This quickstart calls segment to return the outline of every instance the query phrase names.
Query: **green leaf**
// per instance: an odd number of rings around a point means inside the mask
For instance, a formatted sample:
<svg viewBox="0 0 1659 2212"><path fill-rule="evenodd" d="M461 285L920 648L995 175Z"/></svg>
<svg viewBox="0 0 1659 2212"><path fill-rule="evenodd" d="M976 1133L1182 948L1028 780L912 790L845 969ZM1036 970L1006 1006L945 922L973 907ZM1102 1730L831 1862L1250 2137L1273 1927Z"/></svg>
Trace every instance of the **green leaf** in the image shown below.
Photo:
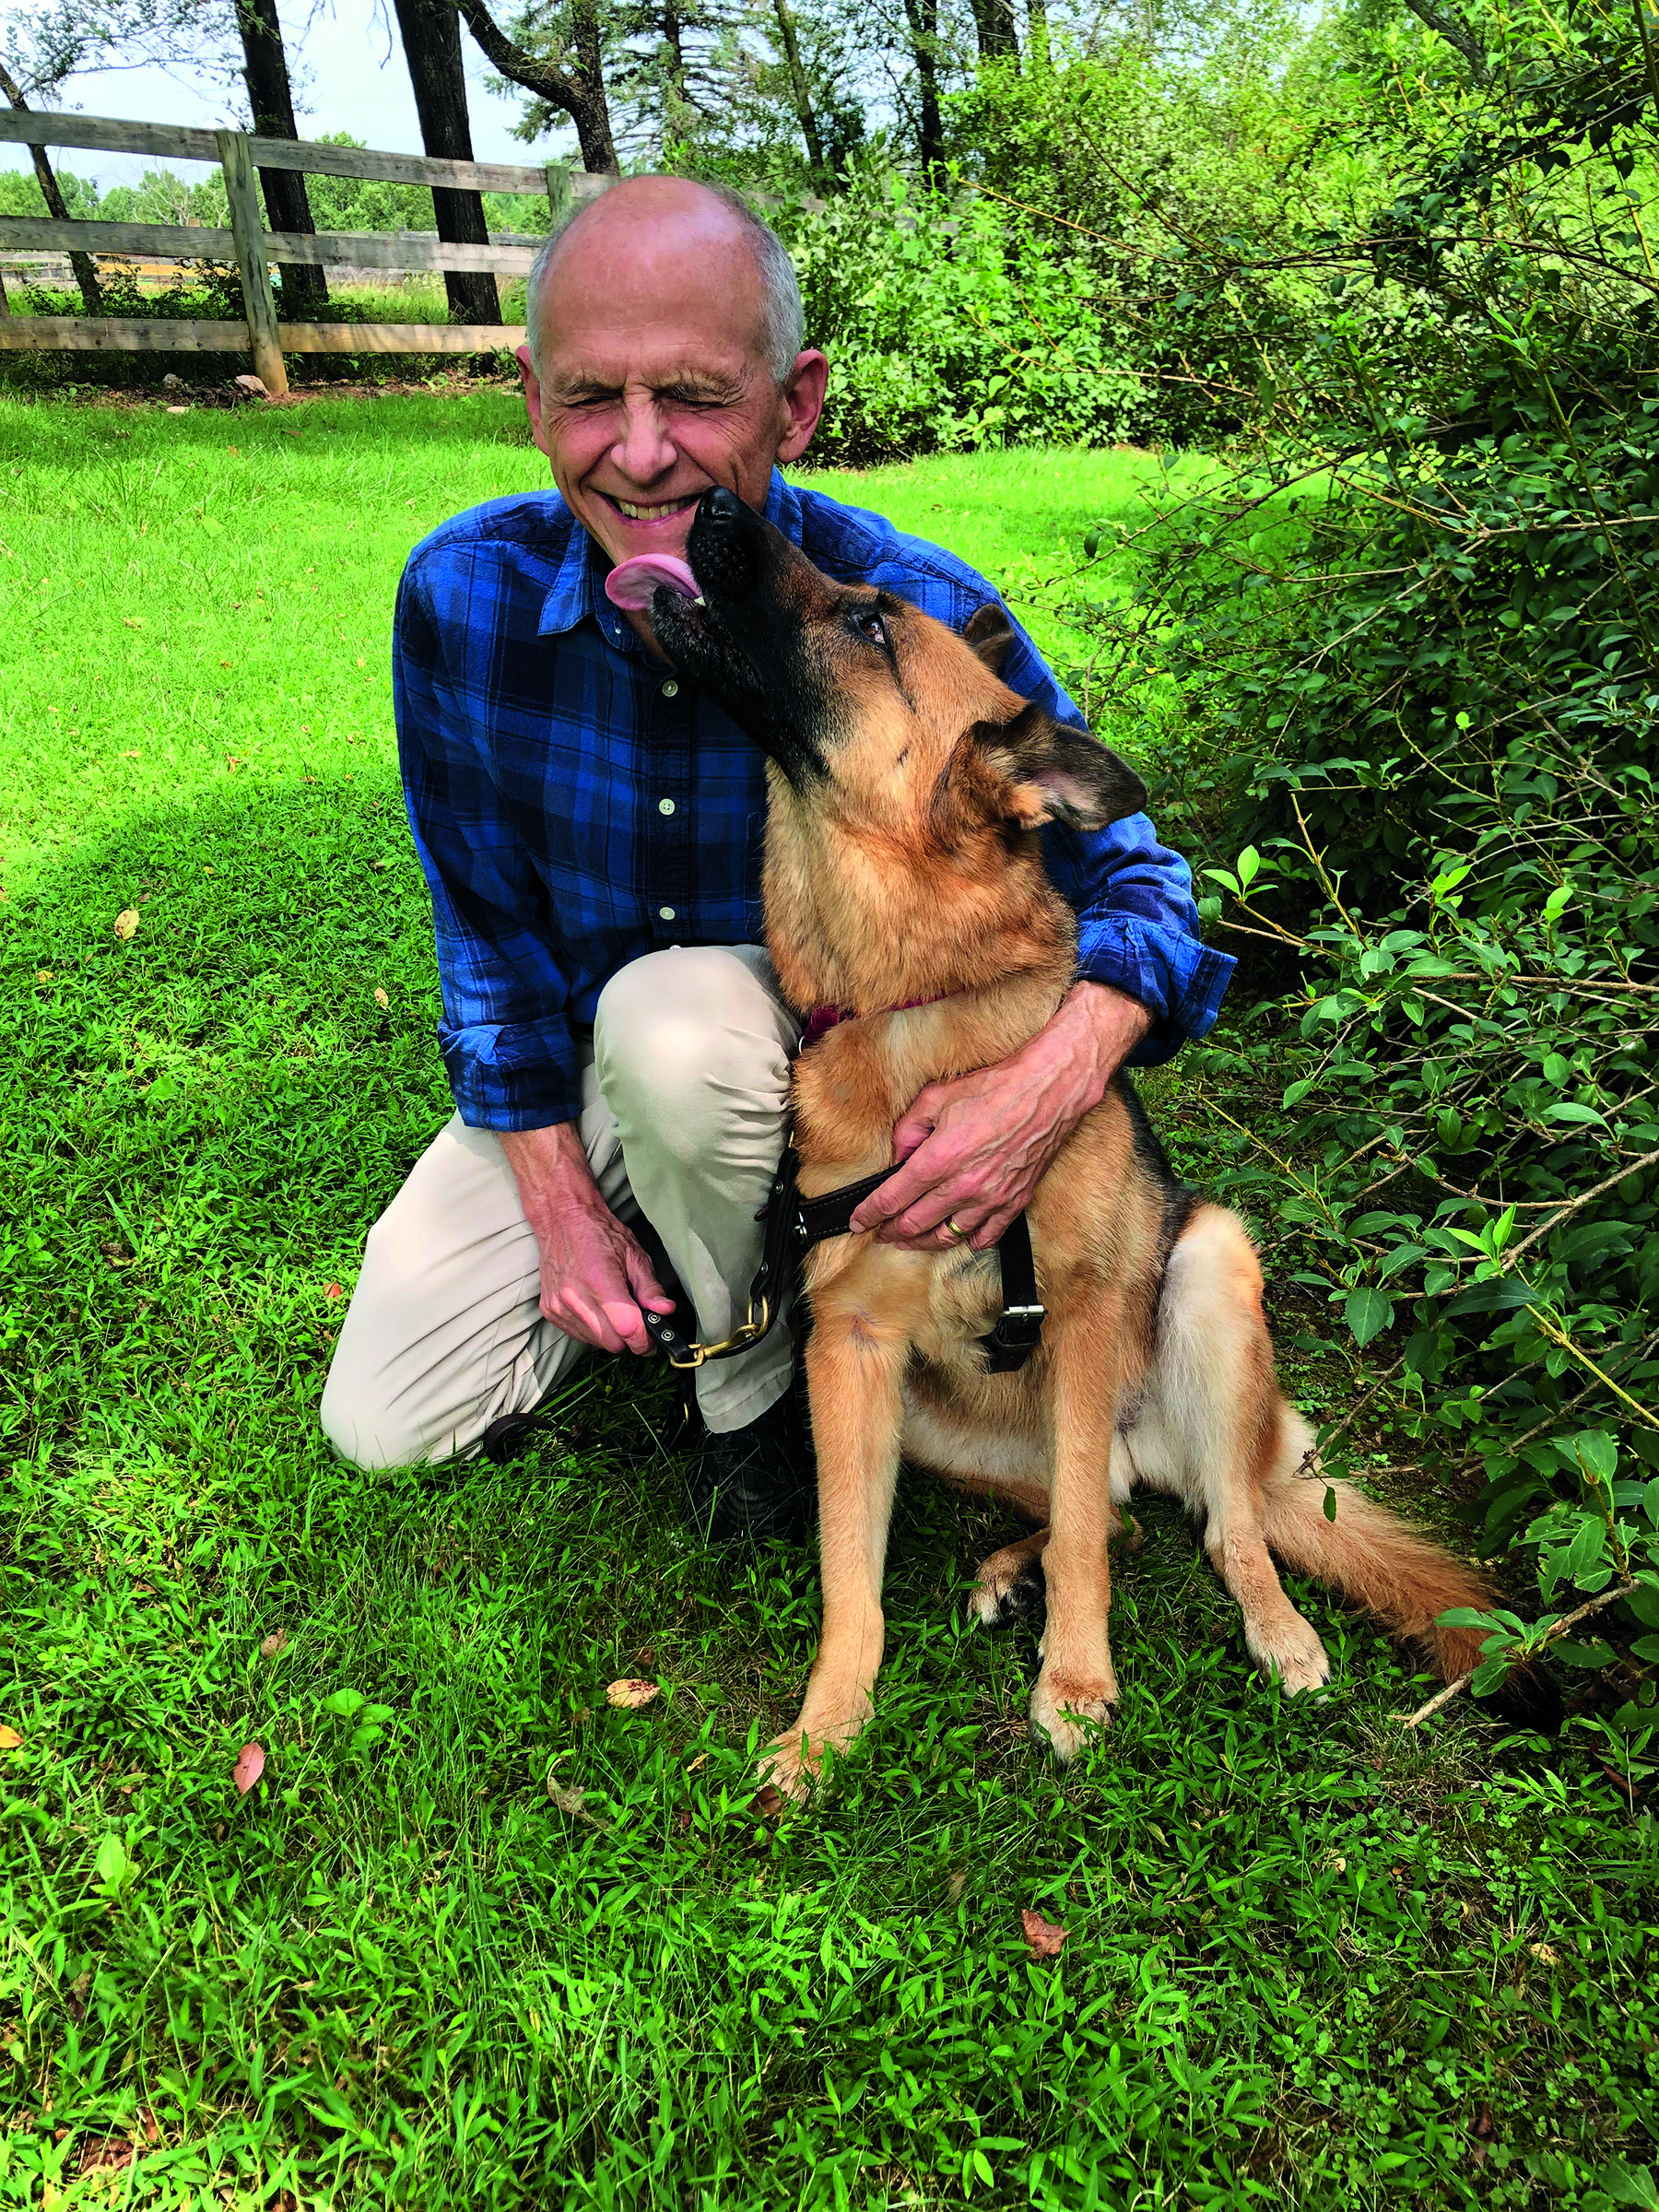
<svg viewBox="0 0 1659 2212"><path fill-rule="evenodd" d="M1437 1616L1436 1625L1453 1628L1478 1629L1490 1633L1502 1626L1488 1613L1467 1607L1455 1607Z"/></svg>
<svg viewBox="0 0 1659 2212"><path fill-rule="evenodd" d="M1475 1669L1470 1685L1471 1693L1477 1697L1484 1696L1500 1686L1510 1670L1511 1662L1502 1657L1494 1657L1484 1661Z"/></svg>
<svg viewBox="0 0 1659 2212"><path fill-rule="evenodd" d="M1394 1314L1393 1301L1380 1289L1367 1287L1356 1289L1349 1295L1345 1306L1345 1318L1359 1346L1362 1348L1393 1324Z"/></svg>
<svg viewBox="0 0 1659 2212"><path fill-rule="evenodd" d="M1566 1443L1571 1459L1589 1477L1601 1483L1609 1483L1613 1480L1618 1462L1618 1445L1613 1435L1602 1429L1576 1432Z"/></svg>
<svg viewBox="0 0 1659 2212"><path fill-rule="evenodd" d="M1633 1655L1647 1664L1659 1664L1659 1635L1647 1635L1634 1641L1630 1648Z"/></svg>
<svg viewBox="0 0 1659 2212"><path fill-rule="evenodd" d="M94 1866L100 1881L110 1887L119 1888L128 1885L135 1877L137 1870L136 1864L128 1855L120 1836L112 1830L103 1837L96 1854Z"/></svg>
<svg viewBox="0 0 1659 2212"><path fill-rule="evenodd" d="M1575 1667L1598 1671L1614 1663L1616 1655L1609 1644L1598 1638L1583 1642L1568 1637L1554 1641L1550 1647L1553 1653L1565 1665Z"/></svg>
<svg viewBox="0 0 1659 2212"><path fill-rule="evenodd" d="M1337 1494L1334 1486L1326 1485L1323 1500L1323 1511L1326 1521L1334 1524L1337 1516Z"/></svg>
<svg viewBox="0 0 1659 2212"><path fill-rule="evenodd" d="M322 1701L322 1710L330 1714L346 1719L351 1719L368 1700L363 1693L352 1688L341 1688Z"/></svg>
<svg viewBox="0 0 1659 2212"><path fill-rule="evenodd" d="M1596 2184L1616 2205L1637 2207L1639 2212L1659 2212L1659 2191L1650 2169L1645 2166L1632 2167L1621 2159L1613 2160L1602 2168L1594 2177Z"/></svg>

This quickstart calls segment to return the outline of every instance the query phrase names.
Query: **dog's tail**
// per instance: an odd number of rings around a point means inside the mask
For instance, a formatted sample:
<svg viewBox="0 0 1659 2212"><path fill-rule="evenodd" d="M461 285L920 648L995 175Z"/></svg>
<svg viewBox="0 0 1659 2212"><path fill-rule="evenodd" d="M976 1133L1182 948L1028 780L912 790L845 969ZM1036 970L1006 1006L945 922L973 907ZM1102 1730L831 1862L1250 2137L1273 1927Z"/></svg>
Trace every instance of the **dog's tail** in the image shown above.
<svg viewBox="0 0 1659 2212"><path fill-rule="evenodd" d="M1437 1616L1454 1607L1489 1608L1495 1588L1478 1570L1458 1559L1420 1531L1346 1481L1328 1484L1321 1471L1308 1423L1286 1406L1279 1448L1262 1499L1264 1532L1268 1547L1289 1567L1318 1580L1368 1612L1394 1634L1416 1644L1448 1681L1471 1669L1478 1661L1483 1631L1436 1626ZM1335 1519L1326 1516L1327 1488L1335 1493Z"/></svg>

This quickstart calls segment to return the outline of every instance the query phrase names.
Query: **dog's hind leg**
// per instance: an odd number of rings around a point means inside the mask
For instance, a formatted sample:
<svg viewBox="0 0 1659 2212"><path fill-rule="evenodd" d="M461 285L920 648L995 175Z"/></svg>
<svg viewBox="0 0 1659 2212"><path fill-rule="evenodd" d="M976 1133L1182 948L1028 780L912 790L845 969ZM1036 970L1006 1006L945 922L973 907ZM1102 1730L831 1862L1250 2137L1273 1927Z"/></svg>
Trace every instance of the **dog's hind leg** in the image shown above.
<svg viewBox="0 0 1659 2212"><path fill-rule="evenodd" d="M1262 1278L1254 1250L1238 1217L1216 1206L1199 1207L1170 1256L1161 1297L1151 1387L1132 1440L1136 1466L1150 1487L1173 1490L1206 1518L1205 1543L1209 1558L1241 1610L1247 1651L1264 1673L1277 1676L1289 1694L1315 1688L1329 1679L1329 1663L1319 1635L1287 1597L1272 1558L1264 1502L1285 1446L1286 1424L1294 1421L1277 1387L1271 1343L1261 1307Z"/></svg>
<svg viewBox="0 0 1659 2212"><path fill-rule="evenodd" d="M1049 1538L1042 1559L1049 1602L1042 1665L1029 1705L1030 1722L1064 1764L1081 1747L1089 1724L1105 1724L1118 1692L1108 1643L1111 1589L1109 1543L1115 1523L1110 1479L1123 1300L1103 1285L1094 1284L1065 1302L1054 1326L1052 1355L1053 1456Z"/></svg>
<svg viewBox="0 0 1659 2212"><path fill-rule="evenodd" d="M969 1602L970 1618L980 1626L989 1629L1004 1627L1034 1615L1042 1601L1041 1557L1050 1540L1050 1529L1045 1526L987 1557L979 1566ZM1046 1513L1049 1500L1043 1493L1041 1509Z"/></svg>
<svg viewBox="0 0 1659 2212"><path fill-rule="evenodd" d="M816 1313L806 1355L811 1421L818 1464L823 1629L805 1701L795 1723L773 1744L762 1765L770 1780L788 1795L801 1797L826 1748L845 1749L867 1722L883 1651L882 1576L898 1469L902 1413L900 1385L909 1340L904 1331L879 1325L854 1306L826 1298Z"/></svg>

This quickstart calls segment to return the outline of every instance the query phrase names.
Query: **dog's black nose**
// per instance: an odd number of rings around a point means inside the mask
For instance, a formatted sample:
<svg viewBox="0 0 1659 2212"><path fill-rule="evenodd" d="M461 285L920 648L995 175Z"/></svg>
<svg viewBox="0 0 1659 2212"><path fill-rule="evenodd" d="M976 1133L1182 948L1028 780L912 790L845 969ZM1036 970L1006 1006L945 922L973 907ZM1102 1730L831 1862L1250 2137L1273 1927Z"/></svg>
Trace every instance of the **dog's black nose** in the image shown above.
<svg viewBox="0 0 1659 2212"><path fill-rule="evenodd" d="M739 521L747 512L743 502L733 490L717 486L705 493L699 504L699 519L707 524L728 526Z"/></svg>

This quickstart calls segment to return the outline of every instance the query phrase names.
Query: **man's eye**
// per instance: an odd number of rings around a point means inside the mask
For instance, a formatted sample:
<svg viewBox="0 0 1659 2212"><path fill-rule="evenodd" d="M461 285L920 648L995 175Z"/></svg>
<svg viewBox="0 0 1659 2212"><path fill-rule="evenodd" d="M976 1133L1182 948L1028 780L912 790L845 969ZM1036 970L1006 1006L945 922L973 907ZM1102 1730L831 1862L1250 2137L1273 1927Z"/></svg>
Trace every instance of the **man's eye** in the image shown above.
<svg viewBox="0 0 1659 2212"><path fill-rule="evenodd" d="M884 650L888 644L888 633L882 618L873 610L864 609L853 615L853 628L870 642Z"/></svg>

